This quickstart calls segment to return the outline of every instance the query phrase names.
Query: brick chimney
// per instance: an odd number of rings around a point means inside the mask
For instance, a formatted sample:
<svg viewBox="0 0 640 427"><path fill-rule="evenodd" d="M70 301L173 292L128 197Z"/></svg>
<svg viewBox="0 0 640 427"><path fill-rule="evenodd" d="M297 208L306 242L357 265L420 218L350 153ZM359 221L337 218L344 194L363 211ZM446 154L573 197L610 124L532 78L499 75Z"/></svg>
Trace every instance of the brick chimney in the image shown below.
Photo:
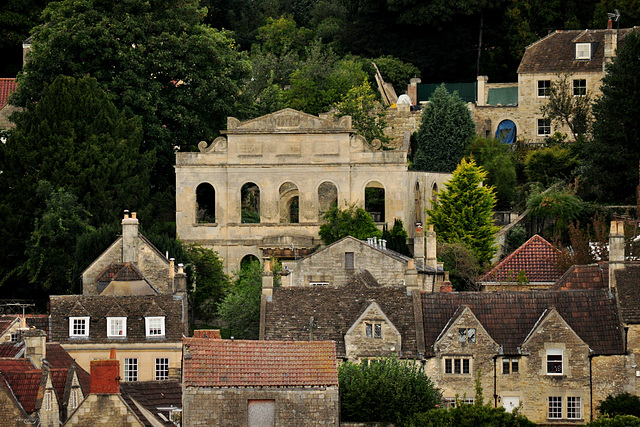
<svg viewBox="0 0 640 427"><path fill-rule="evenodd" d="M443 282L440 287L440 292L453 292L453 288L451 283L449 280L449 272L445 270L445 277Z"/></svg>
<svg viewBox="0 0 640 427"><path fill-rule="evenodd" d="M96 360L92 360L90 364L91 377L90 378L90 394L120 394L120 389L119 385L120 379L119 360L115 359L115 351L113 348L111 351L110 359Z"/></svg>
<svg viewBox="0 0 640 427"><path fill-rule="evenodd" d="M137 216L135 212L131 213L131 217L129 217L129 212L125 209L124 217L122 221L122 236L123 240L122 243L123 247L122 254L122 262L129 262L138 263L138 230L139 222L136 216Z"/></svg>
<svg viewBox="0 0 640 427"><path fill-rule="evenodd" d="M36 329L29 329L24 331L23 336L25 344L25 357L29 358L35 367L38 369L42 368L43 361L46 357L46 332Z"/></svg>
<svg viewBox="0 0 640 427"><path fill-rule="evenodd" d="M407 90L407 94L410 98L412 103L412 105L417 105L419 104L418 99L418 84L422 82L420 78L411 78Z"/></svg>
<svg viewBox="0 0 640 427"><path fill-rule="evenodd" d="M615 276L615 271L624 268L625 254L624 223L623 221L612 221L610 229L609 244L609 288L612 289L616 287Z"/></svg>

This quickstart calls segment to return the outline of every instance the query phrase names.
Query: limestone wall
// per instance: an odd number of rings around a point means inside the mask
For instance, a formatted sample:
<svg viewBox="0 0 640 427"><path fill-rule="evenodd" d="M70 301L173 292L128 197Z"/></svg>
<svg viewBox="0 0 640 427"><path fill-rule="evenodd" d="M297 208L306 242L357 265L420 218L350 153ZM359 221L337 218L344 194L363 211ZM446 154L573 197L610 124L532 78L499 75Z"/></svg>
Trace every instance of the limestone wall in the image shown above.
<svg viewBox="0 0 640 427"><path fill-rule="evenodd" d="M338 387L331 387L287 388L211 388L183 387L183 422L185 427L196 426L210 426L214 425L222 427L229 426L248 425L248 405L250 400L275 400L275 426L314 426L339 425L339 400Z"/></svg>
<svg viewBox="0 0 640 427"><path fill-rule="evenodd" d="M70 417L65 426L108 427L142 427L144 426L138 419L119 394L90 394Z"/></svg>

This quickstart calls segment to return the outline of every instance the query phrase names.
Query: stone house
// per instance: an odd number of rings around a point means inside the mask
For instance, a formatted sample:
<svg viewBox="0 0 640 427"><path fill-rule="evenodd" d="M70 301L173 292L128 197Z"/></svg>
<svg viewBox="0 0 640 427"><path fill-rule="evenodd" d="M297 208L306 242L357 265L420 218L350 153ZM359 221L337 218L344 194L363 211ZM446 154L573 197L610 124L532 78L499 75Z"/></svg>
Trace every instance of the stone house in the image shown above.
<svg viewBox="0 0 640 427"><path fill-rule="evenodd" d="M169 260L143 236L138 231L139 221L136 214L126 212L122 222L122 235L99 256L83 273L83 295L50 296L51 334L53 340L60 343L78 362L84 369L89 369L90 361L98 357L108 357L111 349L116 349L120 360L121 376L125 381L143 381L179 378L182 346L181 338L188 333L188 301L186 295L186 276L181 265L176 269L173 260Z"/></svg>
<svg viewBox="0 0 640 427"><path fill-rule="evenodd" d="M10 95L17 90L17 84L14 78L0 78L0 129L9 129L15 127L15 125L9 121L9 117L17 108L7 103Z"/></svg>
<svg viewBox="0 0 640 427"><path fill-rule="evenodd" d="M46 333L47 341L50 341L49 320L49 315L29 314L22 315L8 314L3 314L0 318L0 343L9 342L20 342L21 336L21 332L28 329L33 328L41 330Z"/></svg>
<svg viewBox="0 0 640 427"><path fill-rule="evenodd" d="M304 426L339 425L339 400L337 367L335 343L328 341L300 342L227 340L202 338L184 338L183 421L185 426L209 425L224 426Z"/></svg>
<svg viewBox="0 0 640 427"><path fill-rule="evenodd" d="M182 410L182 386L178 381L172 380L157 381L120 382L120 391L124 400L146 427L173 426L181 424Z"/></svg>
<svg viewBox="0 0 640 427"><path fill-rule="evenodd" d="M627 34L637 28L613 29L610 24L608 29L558 30L527 46L518 69L518 82L510 84L489 84L487 76L479 76L477 88L478 95L474 113L478 134L482 136L493 137L502 129L508 132L512 127L517 138L529 142L540 143L555 132L560 132L569 135L569 140L573 139L567 126L559 127L543 117L540 109L547 102L551 83L558 80L559 75L568 74L573 96L584 96L588 91L595 99L600 93L600 88L605 71L605 65L613 60L617 48L621 46Z"/></svg>
<svg viewBox="0 0 640 427"><path fill-rule="evenodd" d="M491 269L477 280L478 284L486 291L507 290L530 290L535 289L542 290L549 289L561 276L558 266L558 257L559 251L543 238L536 234Z"/></svg>
<svg viewBox="0 0 640 427"><path fill-rule="evenodd" d="M176 152L176 232L185 243L195 242L215 249L224 260L227 271L238 269L242 260L247 257L262 259L273 255L281 259L293 259L308 254L320 244L318 233L323 214L334 204L343 209L354 204L366 209L380 228L396 218L403 220L411 239L416 238L414 223L424 223L424 211L436 192L451 175L442 173L408 172L407 149L381 150L379 141L367 141L356 133L348 116L337 119L330 116L313 116L289 108L244 122L229 117L224 135L209 144L199 143L200 152Z"/></svg>
<svg viewBox="0 0 640 427"><path fill-rule="evenodd" d="M89 392L89 374L80 367L58 343L45 343L45 333L38 330L28 330L22 334L23 341L16 343L8 343L0 344L2 357L0 357L0 417L5 425L20 425L37 423L42 426L57 426L66 420L68 413L74 410Z"/></svg>

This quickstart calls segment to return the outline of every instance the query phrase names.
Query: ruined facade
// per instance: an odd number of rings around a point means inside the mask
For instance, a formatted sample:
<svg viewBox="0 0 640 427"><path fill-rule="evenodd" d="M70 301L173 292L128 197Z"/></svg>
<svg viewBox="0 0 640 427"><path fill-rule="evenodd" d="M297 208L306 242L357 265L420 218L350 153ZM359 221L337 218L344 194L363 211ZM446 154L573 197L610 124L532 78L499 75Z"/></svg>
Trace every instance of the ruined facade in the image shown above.
<svg viewBox="0 0 640 427"><path fill-rule="evenodd" d="M272 255L286 259L294 259L307 254L320 243L318 233L323 214L334 204L343 209L355 204L366 209L380 228L386 223L391 225L396 217L404 221L410 240L414 238L415 222L424 222L424 212L435 192L442 187L451 174L408 172L407 150L381 150L379 141L369 142L355 133L349 116L339 118L314 116L290 109L286 109L245 122L229 117L226 131L212 143L201 142L197 153L176 153L176 224L178 237L187 243L200 243L217 251L224 260L228 271L239 269L242 259L250 255L259 259Z"/></svg>

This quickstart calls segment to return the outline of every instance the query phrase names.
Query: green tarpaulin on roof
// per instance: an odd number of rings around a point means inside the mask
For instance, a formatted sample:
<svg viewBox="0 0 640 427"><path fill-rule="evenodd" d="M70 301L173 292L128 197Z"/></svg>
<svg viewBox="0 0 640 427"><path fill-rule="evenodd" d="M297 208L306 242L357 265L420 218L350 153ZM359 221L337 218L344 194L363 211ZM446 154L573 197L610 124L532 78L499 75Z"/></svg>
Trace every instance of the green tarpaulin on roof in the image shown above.
<svg viewBox="0 0 640 427"><path fill-rule="evenodd" d="M459 96L466 102L476 102L476 82L471 83L444 83L446 90L451 93L457 91ZM418 102L429 100L433 93L441 84L418 84L417 87Z"/></svg>
<svg viewBox="0 0 640 427"><path fill-rule="evenodd" d="M499 105L518 105L518 86L513 87L497 88L492 88L488 90L487 104L492 106Z"/></svg>

